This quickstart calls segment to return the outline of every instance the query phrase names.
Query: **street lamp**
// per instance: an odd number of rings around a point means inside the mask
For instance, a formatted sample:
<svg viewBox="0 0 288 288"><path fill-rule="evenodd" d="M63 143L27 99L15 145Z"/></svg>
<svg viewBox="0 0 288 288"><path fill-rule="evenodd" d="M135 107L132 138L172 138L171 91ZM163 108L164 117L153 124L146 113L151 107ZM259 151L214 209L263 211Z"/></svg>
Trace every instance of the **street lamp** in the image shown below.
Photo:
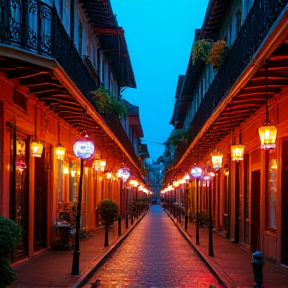
<svg viewBox="0 0 288 288"><path fill-rule="evenodd" d="M199 187L198 189L199 183L199 179L201 176L203 172L203 171L200 167L196 166L191 169L191 173L192 177L196 179L196 244L199 244L199 198L198 200L199 196Z"/></svg>
<svg viewBox="0 0 288 288"><path fill-rule="evenodd" d="M118 219L118 234L120 237L121 233L121 229L122 211L122 202L123 192L122 194L123 186L125 189L125 183L130 176L130 169L126 167L123 167L119 169L117 173L118 178L122 179L121 180L120 195L120 211ZM126 212L126 218L127 216L127 210Z"/></svg>
<svg viewBox="0 0 288 288"><path fill-rule="evenodd" d="M186 183L185 196L185 231L187 231L188 223L188 186L190 179L190 177L188 173L186 173L184 177Z"/></svg>
<svg viewBox="0 0 288 288"><path fill-rule="evenodd" d="M88 159L94 154L95 148L94 143L85 139L84 140L80 140L75 142L73 149L75 156L80 158L81 162L80 171L79 185L78 198L77 207L76 222L75 243L73 257L72 270L71 274L74 275L79 275L79 260L80 252L79 241L80 219L81 214L82 192L82 188L83 170L83 166L84 160Z"/></svg>
<svg viewBox="0 0 288 288"><path fill-rule="evenodd" d="M213 249L213 235L212 231L213 227L212 214L212 197L211 182L211 178L215 176L216 175L212 172L208 172L204 174L203 179L205 182L206 180L206 192L209 184L209 192L208 190L209 196L209 233L209 237L208 254L210 256L214 256Z"/></svg>

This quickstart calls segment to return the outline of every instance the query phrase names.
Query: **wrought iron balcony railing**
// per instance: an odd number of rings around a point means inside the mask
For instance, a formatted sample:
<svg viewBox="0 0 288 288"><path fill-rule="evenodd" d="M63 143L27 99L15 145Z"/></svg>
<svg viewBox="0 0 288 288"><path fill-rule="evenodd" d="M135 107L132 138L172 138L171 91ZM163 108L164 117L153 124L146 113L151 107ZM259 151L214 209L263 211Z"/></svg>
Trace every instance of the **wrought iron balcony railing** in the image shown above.
<svg viewBox="0 0 288 288"><path fill-rule="evenodd" d="M191 141L193 141L213 112L213 111L220 102L225 97L231 86L237 79L249 64L254 54L258 50L270 29L285 7L288 3L288 0L254 0L254 3L229 53L224 62L219 69L213 81L204 97L198 110L190 126L192 135ZM174 164L176 164L184 154L188 146L183 145L179 145L175 151L174 160Z"/></svg>
<svg viewBox="0 0 288 288"><path fill-rule="evenodd" d="M90 91L96 90L100 84L97 72L93 70L93 66L88 58L82 59L62 24L55 7L51 7L40 1L36 0L31 1L23 0L0 0L0 44L12 46L40 55L53 58L58 62L61 67L86 98L94 105L93 100L90 95ZM121 125L118 119L107 119L107 125L113 133L123 145L135 162L141 167L140 162L136 155L131 143L127 135Z"/></svg>

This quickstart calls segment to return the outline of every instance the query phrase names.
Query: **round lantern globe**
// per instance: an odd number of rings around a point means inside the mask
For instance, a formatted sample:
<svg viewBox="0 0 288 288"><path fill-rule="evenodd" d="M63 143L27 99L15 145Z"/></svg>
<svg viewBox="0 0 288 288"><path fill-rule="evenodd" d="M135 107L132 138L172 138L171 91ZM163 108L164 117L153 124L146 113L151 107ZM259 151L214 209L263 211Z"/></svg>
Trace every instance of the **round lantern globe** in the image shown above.
<svg viewBox="0 0 288 288"><path fill-rule="evenodd" d="M194 167L191 169L191 173L192 177L197 178L198 178L202 175L203 171L200 167Z"/></svg>
<svg viewBox="0 0 288 288"><path fill-rule="evenodd" d="M94 146L93 142L89 141L82 141L80 140L74 143L73 149L75 156L80 158L84 160L88 159L93 155L95 150L95 146Z"/></svg>

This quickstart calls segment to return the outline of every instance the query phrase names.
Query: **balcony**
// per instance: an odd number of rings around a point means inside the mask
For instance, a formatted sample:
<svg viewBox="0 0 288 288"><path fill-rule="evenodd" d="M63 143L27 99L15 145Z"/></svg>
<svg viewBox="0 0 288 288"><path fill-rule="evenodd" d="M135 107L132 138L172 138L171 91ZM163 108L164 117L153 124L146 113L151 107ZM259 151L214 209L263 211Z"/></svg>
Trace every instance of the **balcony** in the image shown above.
<svg viewBox="0 0 288 288"><path fill-rule="evenodd" d="M217 106L219 106L229 93L232 86L245 70L264 41L274 23L283 11L288 2L288 0L277 0L273 1L267 0L255 0L252 8L234 43L234 44L227 57L225 62L220 67L213 81L203 99L194 118L190 124L191 132L191 144L199 133ZM258 89L257 99L253 99L253 95L247 93L250 91L240 91L233 99L232 103L219 116L215 121L207 130L197 144L198 151L204 153L210 145L212 138L215 143L219 141L229 134L232 128L230 127L237 127L258 110L265 104L265 94L263 89L265 79L262 66L256 74L260 79L253 88L251 83L251 88ZM183 157L188 148L183 146L178 146L175 152L174 165L176 165ZM273 97L273 94L279 92L280 86L287 84L282 82L278 85L279 81L275 87L275 80L273 85L269 86L269 98ZM281 51L277 51L278 57L287 54L287 47L279 47ZM217 127L212 126L217 122ZM269 73L273 73L272 69ZM274 66L278 64L275 62Z"/></svg>

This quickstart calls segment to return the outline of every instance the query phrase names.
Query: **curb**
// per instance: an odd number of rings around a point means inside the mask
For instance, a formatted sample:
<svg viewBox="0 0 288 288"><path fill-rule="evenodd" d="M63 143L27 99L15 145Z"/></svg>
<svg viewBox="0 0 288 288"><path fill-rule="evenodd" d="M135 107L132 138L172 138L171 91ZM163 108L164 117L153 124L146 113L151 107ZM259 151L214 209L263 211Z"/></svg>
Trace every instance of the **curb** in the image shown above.
<svg viewBox="0 0 288 288"><path fill-rule="evenodd" d="M206 265L214 276L215 276L219 283L222 287L229 288L235 288L236 286L232 279L215 263L211 263L211 260L197 248L197 247L191 240L188 234L184 231L182 227L178 225L178 221L175 223L173 216L166 210L164 210L172 221L173 221L173 224L177 227L179 231L183 236L189 244L198 255L201 259Z"/></svg>
<svg viewBox="0 0 288 288"><path fill-rule="evenodd" d="M123 242L133 230L144 217L145 216L147 212L143 213L140 217L132 227L117 238L117 239L105 252L105 247L100 254L95 260L92 268L89 269L86 274L79 278L79 280L74 284L73 288L80 288L87 284L87 283L92 276L103 264L107 259Z"/></svg>

